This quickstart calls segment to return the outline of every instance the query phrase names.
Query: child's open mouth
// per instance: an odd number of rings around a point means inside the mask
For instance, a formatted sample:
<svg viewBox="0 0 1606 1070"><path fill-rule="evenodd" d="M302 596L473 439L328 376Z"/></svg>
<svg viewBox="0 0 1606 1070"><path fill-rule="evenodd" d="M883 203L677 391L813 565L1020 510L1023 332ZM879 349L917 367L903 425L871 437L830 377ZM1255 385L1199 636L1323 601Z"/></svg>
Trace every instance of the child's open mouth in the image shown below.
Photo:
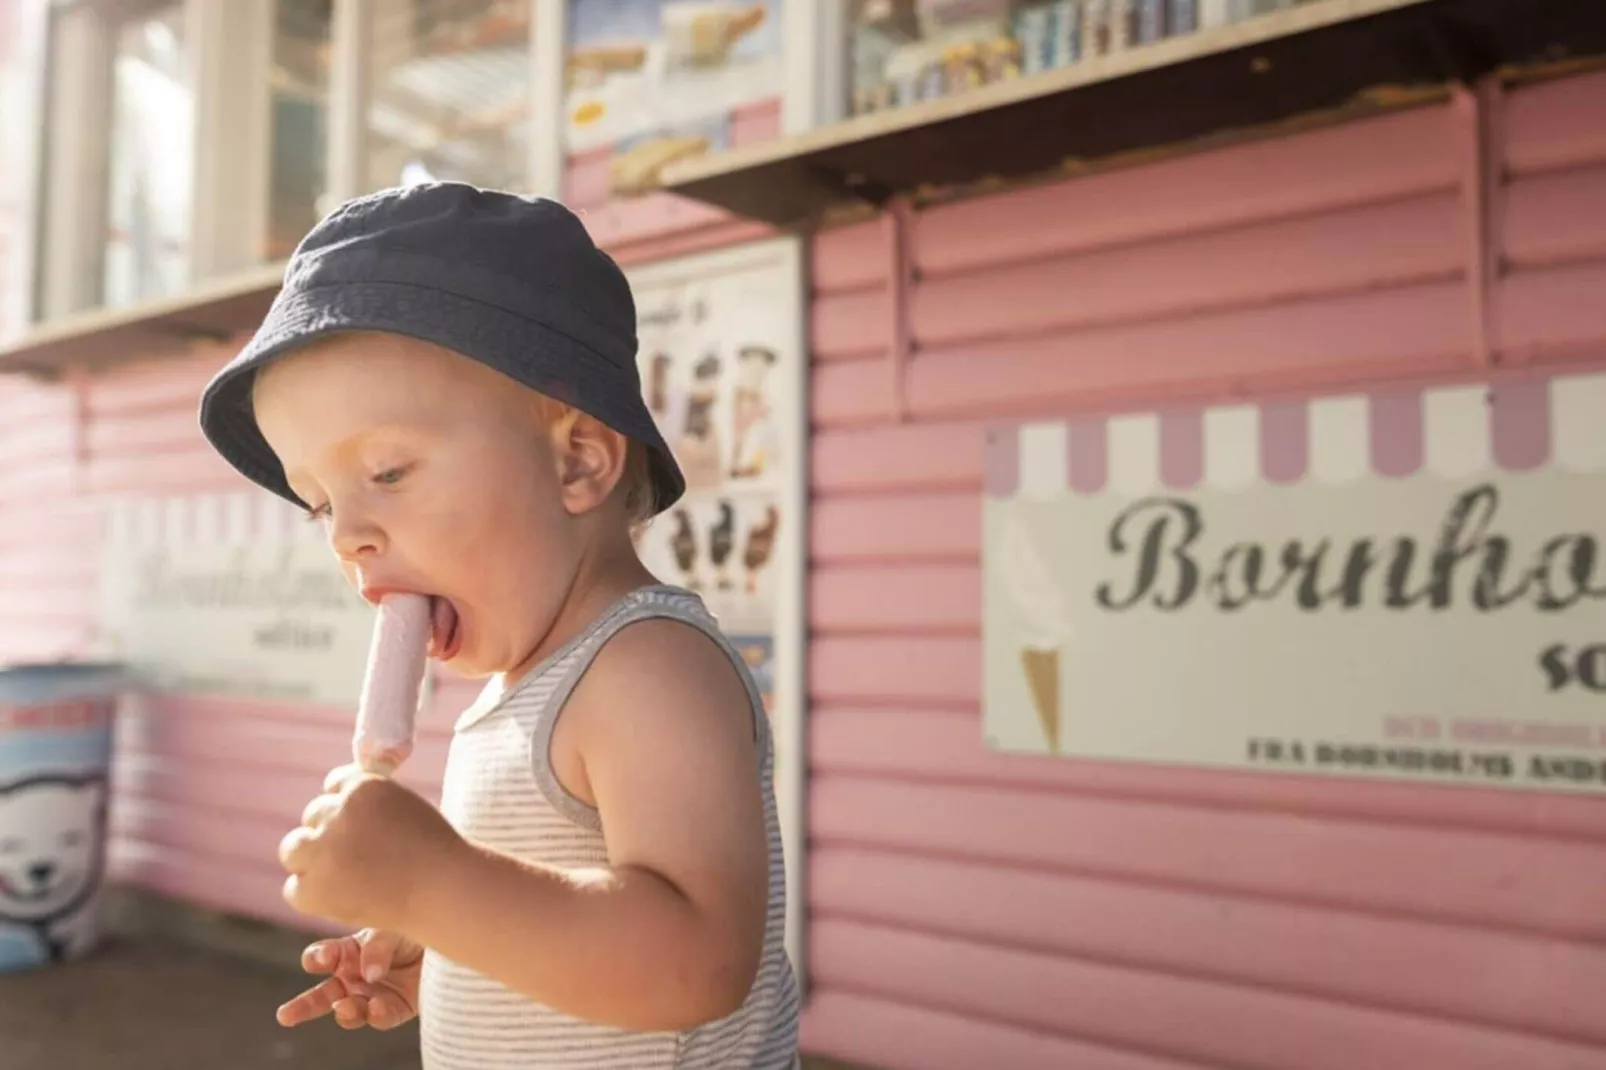
<svg viewBox="0 0 1606 1070"><path fill-rule="evenodd" d="M438 595L431 598L431 632L427 655L438 660L449 661L458 654L461 644L461 630L459 614L448 599Z"/></svg>

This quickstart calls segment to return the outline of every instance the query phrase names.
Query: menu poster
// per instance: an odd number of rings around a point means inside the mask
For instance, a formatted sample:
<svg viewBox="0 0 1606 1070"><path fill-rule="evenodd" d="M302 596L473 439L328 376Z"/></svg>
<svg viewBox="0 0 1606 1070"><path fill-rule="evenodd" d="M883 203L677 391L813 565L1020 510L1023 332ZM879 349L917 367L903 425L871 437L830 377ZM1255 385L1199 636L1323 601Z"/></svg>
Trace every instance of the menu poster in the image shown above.
<svg viewBox="0 0 1606 1070"><path fill-rule="evenodd" d="M789 905L788 944L795 963L802 964L803 784L804 622L806 370L803 348L803 269L799 239L780 238L631 269L630 278L638 313L638 360L647 404L689 484L683 497L644 528L637 545L644 562L657 578L698 592L751 672L770 720L775 746L775 791L787 856Z"/></svg>
<svg viewBox="0 0 1606 1070"><path fill-rule="evenodd" d="M778 539L796 522L781 494L794 461L781 424L801 417L777 412L778 391L797 373L797 341L785 337L787 316L776 314L776 302L794 297L769 273L759 271L680 279L668 285L637 290L639 357L648 406L687 479L687 495L653 523L644 537L643 555L658 575L700 593L728 631L764 636L772 630L776 607L775 560Z"/></svg>
<svg viewBox="0 0 1606 1070"><path fill-rule="evenodd" d="M674 161L729 147L732 116L738 108L781 97L784 79L781 24L783 0L568 0L564 142L570 155L601 153L608 157L610 188L615 195L630 195L656 188L661 169Z"/></svg>

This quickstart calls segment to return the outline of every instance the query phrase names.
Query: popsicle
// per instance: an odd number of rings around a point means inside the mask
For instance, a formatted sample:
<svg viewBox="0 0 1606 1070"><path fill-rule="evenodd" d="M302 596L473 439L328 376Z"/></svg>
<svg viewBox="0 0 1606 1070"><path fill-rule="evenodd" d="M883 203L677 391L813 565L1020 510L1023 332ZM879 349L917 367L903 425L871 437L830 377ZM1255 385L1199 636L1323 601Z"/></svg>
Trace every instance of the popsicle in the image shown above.
<svg viewBox="0 0 1606 1070"><path fill-rule="evenodd" d="M390 777L413 752L416 718L432 626L430 598L422 595L399 593L384 596L380 602L359 703L353 746L355 760L362 770Z"/></svg>

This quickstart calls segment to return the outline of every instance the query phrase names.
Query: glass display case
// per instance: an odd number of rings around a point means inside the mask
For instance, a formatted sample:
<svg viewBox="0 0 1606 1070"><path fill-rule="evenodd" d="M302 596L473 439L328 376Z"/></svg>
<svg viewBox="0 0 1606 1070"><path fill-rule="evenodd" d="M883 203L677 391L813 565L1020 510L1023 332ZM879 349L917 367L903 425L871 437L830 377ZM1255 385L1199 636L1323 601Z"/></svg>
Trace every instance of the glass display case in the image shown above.
<svg viewBox="0 0 1606 1070"><path fill-rule="evenodd" d="M530 44L532 0L387 0L376 5L369 31L364 183L368 190L435 180L460 180L484 186L520 190L529 184L531 60Z"/></svg>
<svg viewBox="0 0 1606 1070"><path fill-rule="evenodd" d="M268 213L268 232L259 259L266 261L287 259L302 236L334 205L327 203L328 169L327 139L330 85L332 0L276 0L275 25L271 72L271 167Z"/></svg>
<svg viewBox="0 0 1606 1070"><path fill-rule="evenodd" d="M613 197L638 195L657 188L661 170L672 162L777 135L785 80L782 0L568 0L563 140L568 167L565 196L576 204L593 205Z"/></svg>
<svg viewBox="0 0 1606 1070"><path fill-rule="evenodd" d="M1293 6L1321 0L846 0L848 44L847 114L857 115L942 97L1017 76L1035 74Z"/></svg>
<svg viewBox="0 0 1606 1070"><path fill-rule="evenodd" d="M112 97L102 298L105 305L115 307L170 295L188 285L192 203L194 99L189 80L183 3L171 3L128 19L116 25L112 58Z"/></svg>

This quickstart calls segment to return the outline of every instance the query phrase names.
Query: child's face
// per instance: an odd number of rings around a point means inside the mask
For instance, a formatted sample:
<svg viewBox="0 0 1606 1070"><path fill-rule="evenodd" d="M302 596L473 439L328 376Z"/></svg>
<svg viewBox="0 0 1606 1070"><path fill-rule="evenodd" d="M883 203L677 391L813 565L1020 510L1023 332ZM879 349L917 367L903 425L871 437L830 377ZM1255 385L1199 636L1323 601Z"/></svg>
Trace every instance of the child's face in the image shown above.
<svg viewBox="0 0 1606 1070"><path fill-rule="evenodd" d="M570 422L548 419L541 398L477 362L429 344L384 333L337 336L272 364L258 376L253 398L258 425L284 466L289 484L323 524L347 577L371 602L390 590L434 595L437 612L431 652L465 675L480 676L516 669L538 647L556 615L585 544L576 518L600 501L583 476L599 462Z"/></svg>

